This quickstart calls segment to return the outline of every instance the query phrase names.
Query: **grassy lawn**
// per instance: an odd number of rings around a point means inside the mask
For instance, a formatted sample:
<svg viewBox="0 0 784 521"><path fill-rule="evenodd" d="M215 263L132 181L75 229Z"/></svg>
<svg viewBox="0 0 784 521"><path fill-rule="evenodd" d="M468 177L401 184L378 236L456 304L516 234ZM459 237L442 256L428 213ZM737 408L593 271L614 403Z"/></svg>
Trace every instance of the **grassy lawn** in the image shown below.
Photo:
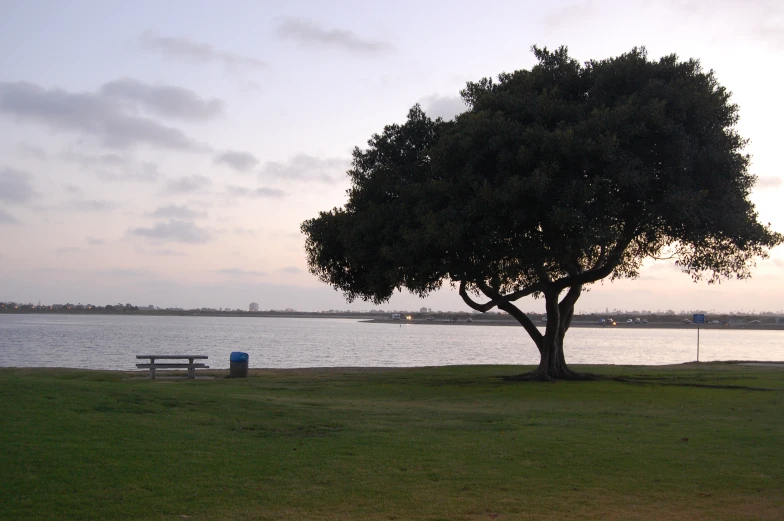
<svg viewBox="0 0 784 521"><path fill-rule="evenodd" d="M406 369L252 371L248 380L225 380L217 370L215 380L152 381L121 373L67 370L0 369L0 519L117 520L312 520L648 519L723 520L782 519L784 515L784 368L714 364L662 368L583 367L579 369L624 379L587 382L526 383L507 381L502 377L522 372L520 367L489 366Z"/></svg>

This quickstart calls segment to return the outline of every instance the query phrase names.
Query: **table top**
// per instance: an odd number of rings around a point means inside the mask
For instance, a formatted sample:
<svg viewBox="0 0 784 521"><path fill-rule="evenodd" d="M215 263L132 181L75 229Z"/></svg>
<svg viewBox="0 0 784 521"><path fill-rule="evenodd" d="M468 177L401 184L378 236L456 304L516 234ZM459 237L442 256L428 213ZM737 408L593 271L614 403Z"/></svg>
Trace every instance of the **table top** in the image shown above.
<svg viewBox="0 0 784 521"><path fill-rule="evenodd" d="M136 359L208 359L208 355L136 355Z"/></svg>

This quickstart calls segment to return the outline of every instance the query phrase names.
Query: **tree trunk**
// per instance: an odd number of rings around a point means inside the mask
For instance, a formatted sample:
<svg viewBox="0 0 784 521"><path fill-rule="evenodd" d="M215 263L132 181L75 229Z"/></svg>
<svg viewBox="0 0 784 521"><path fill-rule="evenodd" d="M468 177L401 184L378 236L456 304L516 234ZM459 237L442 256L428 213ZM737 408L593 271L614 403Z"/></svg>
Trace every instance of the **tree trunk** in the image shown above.
<svg viewBox="0 0 784 521"><path fill-rule="evenodd" d="M574 306L581 293L581 284L571 287L564 298L558 303L559 294L555 292L545 292L545 299L547 315L547 324L545 334L537 337L532 337L535 342L540 353L540 363L536 370L531 373L520 375L520 379L528 380L549 381L555 379L580 380L591 379L587 376L573 371L566 364L563 348L564 338L573 318Z"/></svg>
<svg viewBox="0 0 784 521"><path fill-rule="evenodd" d="M478 311L485 312L495 306L511 315L524 327L540 352L540 363L536 370L531 373L520 375L511 379L548 381L554 379L591 379L590 377L571 371L566 364L563 349L564 338L573 318L574 306L581 293L582 284L571 285L564 297L559 303L558 298L562 290L558 289L552 284L539 283L535 291L544 294L547 313L547 324L545 334L541 333L534 322L509 300L505 300L496 288L483 282L474 283L491 301L485 304L476 303L468 294L465 281L461 281L459 293L465 302L472 308Z"/></svg>
<svg viewBox="0 0 784 521"><path fill-rule="evenodd" d="M548 381L556 379L577 380L591 379L589 377L571 370L566 363L563 348L563 333L553 338L548 338L546 334L538 346L540 354L540 362L536 370L528 374L520 375L520 379L531 380Z"/></svg>

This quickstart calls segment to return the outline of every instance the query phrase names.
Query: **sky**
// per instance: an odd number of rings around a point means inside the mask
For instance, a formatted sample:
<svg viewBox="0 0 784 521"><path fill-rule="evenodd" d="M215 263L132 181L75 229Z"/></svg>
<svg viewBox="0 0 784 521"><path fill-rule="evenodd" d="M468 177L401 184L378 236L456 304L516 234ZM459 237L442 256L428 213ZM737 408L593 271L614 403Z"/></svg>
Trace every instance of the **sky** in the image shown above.
<svg viewBox="0 0 784 521"><path fill-rule="evenodd" d="M307 272L300 222L345 203L351 152L390 123L403 122L409 108L418 102L431 117L452 118L465 108L458 96L465 82L533 66L531 46L566 47L580 61L615 56L644 45L652 59L675 52L681 59L698 58L706 70L712 69L740 107L739 133L748 139L753 171L759 179L751 195L762 221L784 233L784 186L780 164L780 123L784 118L779 79L784 58L784 4L777 1L658 1L448 2L142 1L0 1L0 301L56 303L127 303L172 307L246 308L254 300L263 309L399 309L468 310L456 292L447 288L423 300L403 292L380 306L360 301L351 303ZM752 280L696 285L669 261L649 262L637 280L598 283L578 301L576 311L637 310L778 311L784 309L784 248L757 264ZM523 310L542 311L542 301L518 301Z"/></svg>

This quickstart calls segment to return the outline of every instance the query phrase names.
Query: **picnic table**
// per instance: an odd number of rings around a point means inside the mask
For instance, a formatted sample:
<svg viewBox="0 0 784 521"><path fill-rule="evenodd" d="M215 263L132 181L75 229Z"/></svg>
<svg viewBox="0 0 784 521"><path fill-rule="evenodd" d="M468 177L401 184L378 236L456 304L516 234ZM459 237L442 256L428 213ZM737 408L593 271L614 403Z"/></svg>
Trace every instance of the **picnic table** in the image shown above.
<svg viewBox="0 0 784 521"><path fill-rule="evenodd" d="M151 379L155 379L156 369L187 369L187 379L195 379L195 368L210 368L206 364L194 362L197 360L205 360L209 357L205 355L137 355L136 359L146 359L150 362L136 364L137 368L142 369L149 369ZM188 362L160 362L155 360L188 360Z"/></svg>

